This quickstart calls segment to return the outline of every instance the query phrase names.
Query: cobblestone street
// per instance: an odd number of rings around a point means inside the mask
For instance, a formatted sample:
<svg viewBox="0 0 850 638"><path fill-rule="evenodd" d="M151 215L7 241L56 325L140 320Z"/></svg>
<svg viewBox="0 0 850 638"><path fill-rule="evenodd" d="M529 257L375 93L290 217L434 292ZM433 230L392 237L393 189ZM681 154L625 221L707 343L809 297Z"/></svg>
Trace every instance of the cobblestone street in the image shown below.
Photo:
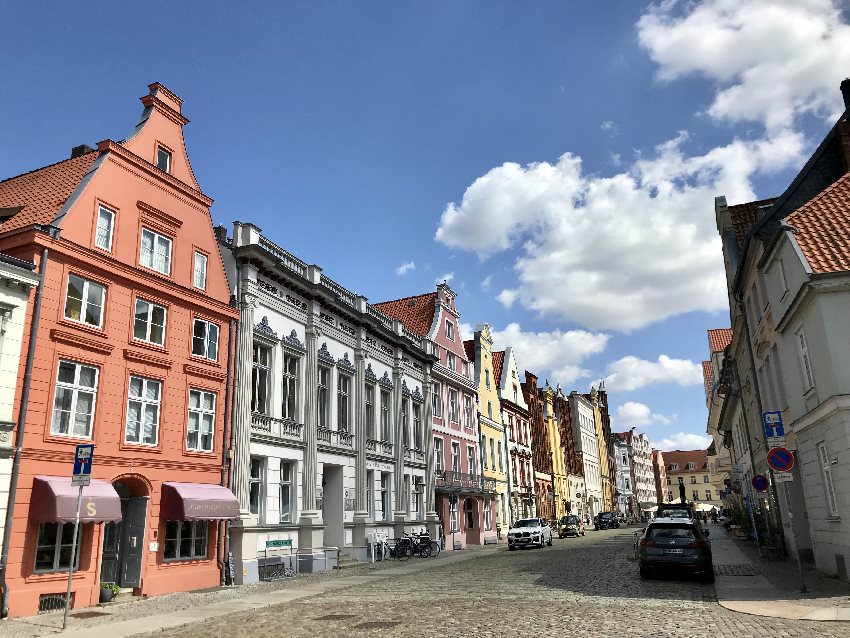
<svg viewBox="0 0 850 638"><path fill-rule="evenodd" d="M587 533L586 538L555 539L553 547L509 552L503 547L470 560L426 570L412 576L382 577L376 572L373 581L282 604L148 635L181 637L222 636L336 636L343 635L424 636L590 635L597 636L685 636L745 638L749 636L848 636L849 624L783 620L752 616L725 610L715 602L714 587L691 580L640 580L632 554L632 530L622 529Z"/></svg>

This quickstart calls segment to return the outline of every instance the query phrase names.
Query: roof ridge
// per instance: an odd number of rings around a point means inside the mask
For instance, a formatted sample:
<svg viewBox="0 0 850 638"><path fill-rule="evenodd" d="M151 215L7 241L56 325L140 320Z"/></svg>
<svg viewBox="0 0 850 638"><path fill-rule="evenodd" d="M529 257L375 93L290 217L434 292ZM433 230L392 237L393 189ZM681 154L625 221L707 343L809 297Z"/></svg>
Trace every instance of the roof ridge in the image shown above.
<svg viewBox="0 0 850 638"><path fill-rule="evenodd" d="M850 182L850 172L846 172L828 186L797 208L784 217L783 220L787 220L794 215L810 206L814 206L820 200L830 194L832 190L836 190L844 185L845 180Z"/></svg>
<svg viewBox="0 0 850 638"><path fill-rule="evenodd" d="M415 295L408 296L396 299L391 299L372 303L369 305L375 306L381 304L391 303L400 301L404 301L408 300L427 296L432 295L436 296L436 290L431 292L423 293Z"/></svg>
<svg viewBox="0 0 850 638"><path fill-rule="evenodd" d="M93 150L74 157L68 158L43 166L0 180L0 185L15 179L30 175L39 171L51 168L64 163L73 161L86 156L92 153L99 153L98 149Z"/></svg>

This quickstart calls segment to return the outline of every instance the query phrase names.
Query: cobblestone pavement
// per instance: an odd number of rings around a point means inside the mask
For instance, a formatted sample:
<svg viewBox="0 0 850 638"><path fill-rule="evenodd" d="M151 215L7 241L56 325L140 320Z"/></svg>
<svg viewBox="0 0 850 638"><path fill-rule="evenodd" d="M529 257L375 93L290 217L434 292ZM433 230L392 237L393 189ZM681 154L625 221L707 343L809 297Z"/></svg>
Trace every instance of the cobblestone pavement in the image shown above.
<svg viewBox="0 0 850 638"><path fill-rule="evenodd" d="M633 529L590 532L584 538L556 540L554 547L507 552L506 548L463 562L427 570L413 576L375 577L375 581L271 607L151 634L165 637L250 636L254 638L269 636L529 636L601 636L708 637L817 636L825 638L850 635L850 623L823 623L783 620L745 615L721 608L714 600L714 587L691 580L640 580L633 557Z"/></svg>

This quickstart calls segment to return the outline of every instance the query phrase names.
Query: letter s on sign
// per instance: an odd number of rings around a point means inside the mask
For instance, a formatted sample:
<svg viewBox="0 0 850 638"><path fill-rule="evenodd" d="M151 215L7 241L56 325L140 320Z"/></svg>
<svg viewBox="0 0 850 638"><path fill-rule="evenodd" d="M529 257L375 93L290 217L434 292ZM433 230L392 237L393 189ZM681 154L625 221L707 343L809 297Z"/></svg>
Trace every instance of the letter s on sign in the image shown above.
<svg viewBox="0 0 850 638"><path fill-rule="evenodd" d="M96 515L97 514L95 502L91 501L87 501L86 508L88 516L92 517Z"/></svg>

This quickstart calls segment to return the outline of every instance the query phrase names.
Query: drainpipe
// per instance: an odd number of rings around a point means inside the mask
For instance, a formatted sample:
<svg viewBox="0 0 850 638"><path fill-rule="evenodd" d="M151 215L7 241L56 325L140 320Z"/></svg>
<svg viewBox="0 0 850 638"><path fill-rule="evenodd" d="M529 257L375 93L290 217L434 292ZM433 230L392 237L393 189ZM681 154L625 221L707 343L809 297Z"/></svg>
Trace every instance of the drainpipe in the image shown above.
<svg viewBox="0 0 850 638"><path fill-rule="evenodd" d="M47 247L43 247L39 267L39 276L30 328L30 332L18 420L13 462L5 521L2 549L0 556L0 589L2 589L2 604L0 604L0 618L8 618L8 585L6 581L9 547L10 543L17 484L19 475L29 394L32 376L33 362L40 316L44 278L47 265L49 252ZM58 238L58 229L50 227L48 231L50 238Z"/></svg>
<svg viewBox="0 0 850 638"><path fill-rule="evenodd" d="M233 339L235 320L231 318L229 326L228 339L227 370L225 401L225 411L222 453L222 460L220 481L222 486L227 486L227 470L229 449L230 423L232 416L231 396L232 392L232 375ZM220 570L220 581L222 585L226 584L225 569L228 554L227 533L229 521L222 521L219 532L218 555L218 562Z"/></svg>

